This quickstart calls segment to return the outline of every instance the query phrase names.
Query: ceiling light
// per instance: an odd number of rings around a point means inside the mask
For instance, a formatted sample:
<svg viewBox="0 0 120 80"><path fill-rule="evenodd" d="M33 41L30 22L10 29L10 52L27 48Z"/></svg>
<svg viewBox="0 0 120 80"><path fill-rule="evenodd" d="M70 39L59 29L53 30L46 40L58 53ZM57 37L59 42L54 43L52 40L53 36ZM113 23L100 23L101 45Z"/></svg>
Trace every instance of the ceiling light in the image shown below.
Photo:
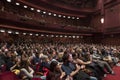
<svg viewBox="0 0 120 80"><path fill-rule="evenodd" d="M37 37L39 34L36 34Z"/></svg>
<svg viewBox="0 0 120 80"><path fill-rule="evenodd" d="M5 30L0 30L0 32L5 32Z"/></svg>
<svg viewBox="0 0 120 80"><path fill-rule="evenodd" d="M46 35L47 37L49 36L47 35Z"/></svg>
<svg viewBox="0 0 120 80"><path fill-rule="evenodd" d="M33 35L31 32L30 35Z"/></svg>
<svg viewBox="0 0 120 80"><path fill-rule="evenodd" d="M68 37L71 38L71 36Z"/></svg>
<svg viewBox="0 0 120 80"><path fill-rule="evenodd" d="M65 38L67 37L66 35Z"/></svg>
<svg viewBox="0 0 120 80"><path fill-rule="evenodd" d="M45 10L43 13L44 14L46 14Z"/></svg>
<svg viewBox="0 0 120 80"><path fill-rule="evenodd" d="M26 35L26 33L23 33L23 35Z"/></svg>
<svg viewBox="0 0 120 80"><path fill-rule="evenodd" d="M34 10L34 8L31 8L31 10Z"/></svg>
<svg viewBox="0 0 120 80"><path fill-rule="evenodd" d="M63 37L61 34L60 37Z"/></svg>
<svg viewBox="0 0 120 80"><path fill-rule="evenodd" d="M75 36L72 37L75 38Z"/></svg>
<svg viewBox="0 0 120 80"><path fill-rule="evenodd" d="M76 37L79 38L79 36Z"/></svg>
<svg viewBox="0 0 120 80"><path fill-rule="evenodd" d="M72 17L72 19L75 19L75 17Z"/></svg>
<svg viewBox="0 0 120 80"><path fill-rule="evenodd" d="M41 36L44 36L42 33Z"/></svg>
<svg viewBox="0 0 120 80"><path fill-rule="evenodd" d="M13 31L8 31L9 34L13 33L11 32Z"/></svg>
<svg viewBox="0 0 120 80"><path fill-rule="evenodd" d="M15 34L19 34L19 32L15 32Z"/></svg>
<svg viewBox="0 0 120 80"><path fill-rule="evenodd" d="M61 17L61 15L58 15L58 17Z"/></svg>
<svg viewBox="0 0 120 80"><path fill-rule="evenodd" d="M104 21L104 18L101 18L101 22L103 25Z"/></svg>
<svg viewBox="0 0 120 80"><path fill-rule="evenodd" d="M37 12L40 12L40 10L37 10Z"/></svg>
<svg viewBox="0 0 120 80"><path fill-rule="evenodd" d="M66 16L63 16L64 19Z"/></svg>
<svg viewBox="0 0 120 80"><path fill-rule="evenodd" d="M76 18L79 19L79 17Z"/></svg>
<svg viewBox="0 0 120 80"><path fill-rule="evenodd" d="M20 5L20 3L16 3L16 5Z"/></svg>
<svg viewBox="0 0 120 80"><path fill-rule="evenodd" d="M53 14L53 16L56 16L56 14Z"/></svg>
<svg viewBox="0 0 120 80"><path fill-rule="evenodd" d="M27 6L24 6L24 8L27 8Z"/></svg>
<svg viewBox="0 0 120 80"><path fill-rule="evenodd" d="M48 13L48 15L51 15L53 13Z"/></svg>
<svg viewBox="0 0 120 80"><path fill-rule="evenodd" d="M51 37L54 37L54 35L51 35Z"/></svg>
<svg viewBox="0 0 120 80"><path fill-rule="evenodd" d="M7 2L11 2L11 0L7 0Z"/></svg>
<svg viewBox="0 0 120 80"><path fill-rule="evenodd" d="M68 19L70 19L70 16L68 16Z"/></svg>

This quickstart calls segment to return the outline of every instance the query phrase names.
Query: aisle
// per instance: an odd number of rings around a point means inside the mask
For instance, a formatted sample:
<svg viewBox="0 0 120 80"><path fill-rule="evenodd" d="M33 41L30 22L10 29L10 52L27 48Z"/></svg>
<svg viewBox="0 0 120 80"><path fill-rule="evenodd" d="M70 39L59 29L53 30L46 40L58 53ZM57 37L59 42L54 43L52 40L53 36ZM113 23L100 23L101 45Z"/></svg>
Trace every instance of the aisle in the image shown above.
<svg viewBox="0 0 120 80"><path fill-rule="evenodd" d="M115 75L112 75L108 74L107 77L106 77L102 80L120 80L120 66L115 66L113 69L115 73Z"/></svg>

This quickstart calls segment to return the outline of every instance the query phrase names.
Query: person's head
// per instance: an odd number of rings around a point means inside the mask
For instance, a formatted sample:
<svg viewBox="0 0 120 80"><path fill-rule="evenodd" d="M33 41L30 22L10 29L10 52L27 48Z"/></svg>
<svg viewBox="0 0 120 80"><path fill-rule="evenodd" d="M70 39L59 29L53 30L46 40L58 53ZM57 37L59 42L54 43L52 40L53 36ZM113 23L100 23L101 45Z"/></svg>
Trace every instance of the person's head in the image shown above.
<svg viewBox="0 0 120 80"><path fill-rule="evenodd" d="M55 71L59 72L60 70L60 66L58 62L56 61L52 61L50 64L50 69L53 73Z"/></svg>
<svg viewBox="0 0 120 80"><path fill-rule="evenodd" d="M77 59L78 57L77 53L73 53L72 55L73 59Z"/></svg>
<svg viewBox="0 0 120 80"><path fill-rule="evenodd" d="M72 54L65 52L62 58L63 62L72 62L73 61Z"/></svg>

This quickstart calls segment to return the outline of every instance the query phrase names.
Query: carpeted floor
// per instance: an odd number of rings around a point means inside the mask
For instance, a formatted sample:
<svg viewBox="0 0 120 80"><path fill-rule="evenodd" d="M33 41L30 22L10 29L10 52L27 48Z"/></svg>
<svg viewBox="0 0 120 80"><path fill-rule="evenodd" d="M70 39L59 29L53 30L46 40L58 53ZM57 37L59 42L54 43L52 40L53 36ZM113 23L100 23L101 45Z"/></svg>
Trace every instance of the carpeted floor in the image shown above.
<svg viewBox="0 0 120 80"><path fill-rule="evenodd" d="M115 66L113 69L115 73L115 75L107 74L107 76L102 80L120 80L120 66Z"/></svg>

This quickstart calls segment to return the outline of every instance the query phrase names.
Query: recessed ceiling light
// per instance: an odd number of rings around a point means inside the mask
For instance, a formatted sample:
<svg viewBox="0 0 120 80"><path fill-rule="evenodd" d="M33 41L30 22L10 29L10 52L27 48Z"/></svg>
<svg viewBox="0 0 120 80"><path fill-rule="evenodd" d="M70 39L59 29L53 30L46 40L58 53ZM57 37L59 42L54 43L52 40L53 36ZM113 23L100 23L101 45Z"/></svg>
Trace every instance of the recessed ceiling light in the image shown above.
<svg viewBox="0 0 120 80"><path fill-rule="evenodd" d="M30 35L33 35L31 32Z"/></svg>
<svg viewBox="0 0 120 80"><path fill-rule="evenodd" d="M53 16L56 16L56 14L53 14Z"/></svg>
<svg viewBox="0 0 120 80"><path fill-rule="evenodd" d="M63 37L61 34L60 37Z"/></svg>
<svg viewBox="0 0 120 80"><path fill-rule="evenodd" d="M13 31L8 31L9 34L13 33L11 32Z"/></svg>
<svg viewBox="0 0 120 80"><path fill-rule="evenodd" d="M24 7L25 8L27 8L26 4Z"/></svg>
<svg viewBox="0 0 120 80"><path fill-rule="evenodd" d="M79 36L76 37L79 38Z"/></svg>
<svg viewBox="0 0 120 80"><path fill-rule="evenodd" d="M7 0L7 2L11 2L11 0Z"/></svg>
<svg viewBox="0 0 120 80"><path fill-rule="evenodd" d="M16 5L20 5L20 3L16 3Z"/></svg>
<svg viewBox="0 0 120 80"><path fill-rule="evenodd" d="M68 16L69 19L72 17Z"/></svg>
<svg viewBox="0 0 120 80"><path fill-rule="evenodd" d="M76 18L79 19L79 17Z"/></svg>
<svg viewBox="0 0 120 80"><path fill-rule="evenodd" d="M68 37L71 38L71 36Z"/></svg>
<svg viewBox="0 0 120 80"><path fill-rule="evenodd" d="M37 12L40 12L40 10L37 10Z"/></svg>
<svg viewBox="0 0 120 80"><path fill-rule="evenodd" d="M44 36L42 33L41 36Z"/></svg>
<svg viewBox="0 0 120 80"><path fill-rule="evenodd" d="M54 37L54 35L51 35L51 37Z"/></svg>
<svg viewBox="0 0 120 80"><path fill-rule="evenodd" d="M58 17L61 17L61 15L58 15Z"/></svg>
<svg viewBox="0 0 120 80"><path fill-rule="evenodd" d="M34 10L34 8L31 8L31 10Z"/></svg>
<svg viewBox="0 0 120 80"><path fill-rule="evenodd" d="M49 36L47 35L46 35L47 37Z"/></svg>
<svg viewBox="0 0 120 80"><path fill-rule="evenodd" d="M0 32L5 32L5 30L0 30Z"/></svg>
<svg viewBox="0 0 120 80"><path fill-rule="evenodd" d="M48 15L51 15L53 13L48 13Z"/></svg>
<svg viewBox="0 0 120 80"><path fill-rule="evenodd" d="M75 38L75 36L72 37Z"/></svg>
<svg viewBox="0 0 120 80"><path fill-rule="evenodd" d="M46 14L45 10L43 13L44 14Z"/></svg>
<svg viewBox="0 0 120 80"><path fill-rule="evenodd" d="M39 34L36 34L37 37Z"/></svg>
<svg viewBox="0 0 120 80"><path fill-rule="evenodd" d="M64 19L66 16L63 16Z"/></svg>
<svg viewBox="0 0 120 80"><path fill-rule="evenodd" d="M23 35L26 35L26 33L23 33Z"/></svg>
<svg viewBox="0 0 120 80"><path fill-rule="evenodd" d="M68 36L63 36L66 38Z"/></svg>
<svg viewBox="0 0 120 80"><path fill-rule="evenodd" d="M75 17L72 17L72 19L75 19Z"/></svg>
<svg viewBox="0 0 120 80"><path fill-rule="evenodd" d="M15 34L19 34L19 32L15 32Z"/></svg>

